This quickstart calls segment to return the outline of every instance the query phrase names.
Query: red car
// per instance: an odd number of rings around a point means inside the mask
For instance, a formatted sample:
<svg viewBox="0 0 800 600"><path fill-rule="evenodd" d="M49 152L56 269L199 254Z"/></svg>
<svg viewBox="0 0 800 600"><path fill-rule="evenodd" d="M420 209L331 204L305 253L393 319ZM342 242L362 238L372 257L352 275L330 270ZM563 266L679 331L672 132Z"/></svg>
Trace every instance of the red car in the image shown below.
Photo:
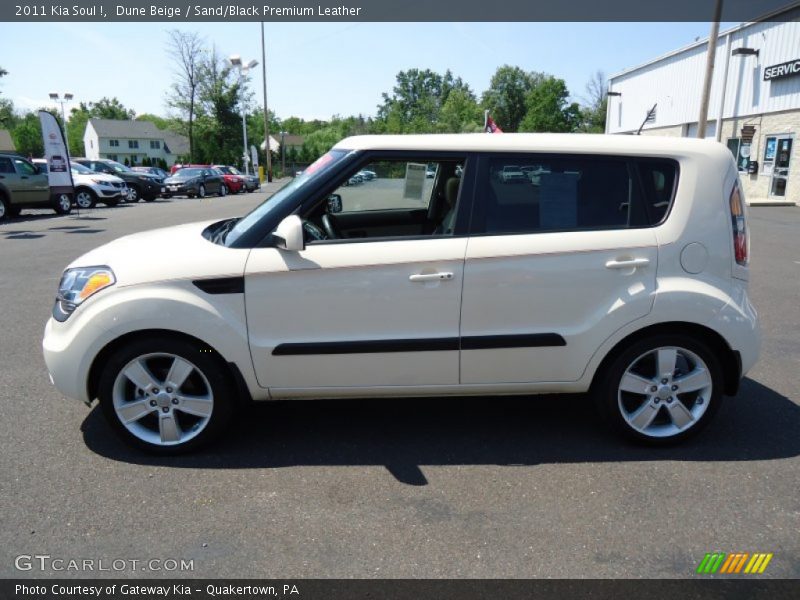
<svg viewBox="0 0 800 600"><path fill-rule="evenodd" d="M244 190L245 180L235 168L227 166L221 165L195 164L177 164L172 166L171 171L172 174L183 168L191 167L194 168L213 168L221 171L228 191L233 194L239 193Z"/></svg>
<svg viewBox="0 0 800 600"><path fill-rule="evenodd" d="M233 193L238 193L246 191L246 179L235 167L223 165L214 165L214 167L223 173L226 182L232 194Z"/></svg>

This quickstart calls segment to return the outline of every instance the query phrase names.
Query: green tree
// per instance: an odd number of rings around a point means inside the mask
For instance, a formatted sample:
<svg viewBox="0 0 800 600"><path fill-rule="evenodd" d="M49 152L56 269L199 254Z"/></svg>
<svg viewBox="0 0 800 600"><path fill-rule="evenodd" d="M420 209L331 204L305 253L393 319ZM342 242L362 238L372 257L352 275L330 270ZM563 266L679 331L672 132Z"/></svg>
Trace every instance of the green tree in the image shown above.
<svg viewBox="0 0 800 600"><path fill-rule="evenodd" d="M12 101L4 98L0 98L0 128L12 129L16 123L16 118L14 113L14 109ZM0 67L0 79L9 73L4 68Z"/></svg>
<svg viewBox="0 0 800 600"><path fill-rule="evenodd" d="M136 115L135 111L127 108L115 97L110 99L105 96L96 102L89 102L86 106L92 117L105 119L124 120L133 120Z"/></svg>
<svg viewBox="0 0 800 600"><path fill-rule="evenodd" d="M497 69L490 81L490 88L483 93L482 102L483 107L489 110L494 121L506 132L517 132L528 110L527 96L544 76L542 73L528 72L516 66L504 65Z"/></svg>
<svg viewBox="0 0 800 600"><path fill-rule="evenodd" d="M200 66L200 82L199 86L195 138L196 142L194 160L202 162L216 162L226 164L241 164L243 141L239 106L247 100L242 97L242 92L238 78L217 52L214 47L204 58Z"/></svg>
<svg viewBox="0 0 800 600"><path fill-rule="evenodd" d="M564 80L551 76L545 76L526 94L526 105L527 111L518 130L528 132L568 132L575 131L581 122L581 111L577 103L569 103L569 93Z"/></svg>
<svg viewBox="0 0 800 600"><path fill-rule="evenodd" d="M40 121L37 113L29 112L20 119L11 133L17 152L26 156L41 157L44 153L44 148Z"/></svg>
<svg viewBox="0 0 800 600"><path fill-rule="evenodd" d="M456 133L479 132L482 128L482 114L475 97L468 89L454 89L449 94L442 107L439 117L439 131L449 133Z"/></svg>
<svg viewBox="0 0 800 600"><path fill-rule="evenodd" d="M376 133L421 133L438 131L441 110L451 92L457 89L471 96L472 93L460 77L455 77L448 69L443 76L428 69L424 70L414 68L406 71L400 71L396 77L396 82L391 94L383 93L383 103L379 105L375 127Z"/></svg>

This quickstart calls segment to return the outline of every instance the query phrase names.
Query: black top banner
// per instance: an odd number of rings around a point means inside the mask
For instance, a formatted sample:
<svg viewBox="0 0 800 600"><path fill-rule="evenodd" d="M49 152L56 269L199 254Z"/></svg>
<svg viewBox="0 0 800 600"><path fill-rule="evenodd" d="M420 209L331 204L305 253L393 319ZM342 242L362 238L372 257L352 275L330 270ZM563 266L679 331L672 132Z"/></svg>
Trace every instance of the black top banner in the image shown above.
<svg viewBox="0 0 800 600"><path fill-rule="evenodd" d="M9 22L136 21L180 22L205 21L321 22L328 21L375 22L478 22L587 21L608 22L662 21L666 22L689 21L709 22L713 19L715 0L671 0L667 1L635 0L569 0L560 2L524 0L460 0L432 2L428 0L360 0L273 2L269 0L122 0L70 1L34 0L23 2L0 3L0 20ZM742 22L760 19L789 20L789 16L779 14L780 10L800 4L783 0L723 0L722 22Z"/></svg>

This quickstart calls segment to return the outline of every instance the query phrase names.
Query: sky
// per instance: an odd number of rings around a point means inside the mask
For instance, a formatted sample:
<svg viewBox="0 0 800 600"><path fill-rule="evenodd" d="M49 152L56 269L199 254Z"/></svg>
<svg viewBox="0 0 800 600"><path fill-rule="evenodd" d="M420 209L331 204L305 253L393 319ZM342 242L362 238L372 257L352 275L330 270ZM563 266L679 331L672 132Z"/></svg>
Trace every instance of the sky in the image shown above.
<svg viewBox="0 0 800 600"><path fill-rule="evenodd" d="M489 86L490 78L498 66L509 64L562 77L576 102L585 96L585 85L597 69L611 75L708 36L709 23L266 23L268 106L281 118L292 116L326 119L334 115L374 115L382 93L391 91L398 71L416 67L442 73L447 69L464 79L478 96ZM167 47L169 28L195 31L223 56L239 54L246 62L253 58L261 62L261 40L259 23L140 23L0 23L0 64L9 74L0 80L0 95L12 99L18 112L52 105L48 92L73 92L76 101L92 102L104 97L115 97L138 114L151 113L165 116L170 112L164 100L173 78L173 65ZM259 64L248 85L260 106L263 98L261 68ZM722 29L735 25L723 22Z"/></svg>

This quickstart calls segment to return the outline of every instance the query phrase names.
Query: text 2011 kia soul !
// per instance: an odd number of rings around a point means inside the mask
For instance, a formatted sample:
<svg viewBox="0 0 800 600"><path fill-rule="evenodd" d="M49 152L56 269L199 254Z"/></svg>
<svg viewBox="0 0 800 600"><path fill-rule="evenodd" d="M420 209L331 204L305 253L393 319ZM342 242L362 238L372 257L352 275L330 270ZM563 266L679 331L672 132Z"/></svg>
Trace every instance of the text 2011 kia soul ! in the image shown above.
<svg viewBox="0 0 800 600"><path fill-rule="evenodd" d="M347 138L244 218L177 226L124 237L81 256L64 272L42 345L52 380L63 394L89 403L97 397L110 423L127 441L153 452L170 453L196 448L219 433L245 400L352 397L440 396L592 392L613 426L627 436L648 443L674 442L700 430L757 360L760 343L757 315L747 295L749 242L745 206L732 156L724 146L709 141L631 136L522 134L478 135L372 136ZM347 184L362 169L377 175L357 185ZM510 164L525 176L511 181L502 176Z"/></svg>

